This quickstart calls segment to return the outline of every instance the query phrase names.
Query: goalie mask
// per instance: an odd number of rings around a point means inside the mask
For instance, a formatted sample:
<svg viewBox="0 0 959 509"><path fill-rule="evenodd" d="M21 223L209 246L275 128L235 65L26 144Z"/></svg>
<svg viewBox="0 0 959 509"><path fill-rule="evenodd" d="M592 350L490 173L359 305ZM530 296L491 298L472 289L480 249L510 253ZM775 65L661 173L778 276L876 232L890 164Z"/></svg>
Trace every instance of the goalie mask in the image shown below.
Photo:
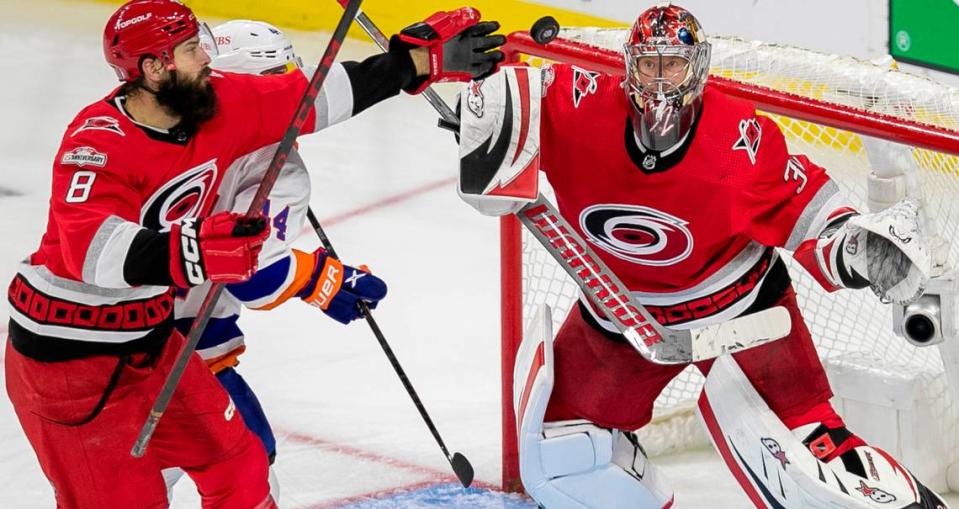
<svg viewBox="0 0 959 509"><path fill-rule="evenodd" d="M708 71L711 48L699 23L693 15L681 7L670 5L667 1L643 12L632 27L628 41L624 46L626 73L624 87L632 105L631 119L634 131L645 149L662 152L680 143L689 132L699 112Z"/></svg>

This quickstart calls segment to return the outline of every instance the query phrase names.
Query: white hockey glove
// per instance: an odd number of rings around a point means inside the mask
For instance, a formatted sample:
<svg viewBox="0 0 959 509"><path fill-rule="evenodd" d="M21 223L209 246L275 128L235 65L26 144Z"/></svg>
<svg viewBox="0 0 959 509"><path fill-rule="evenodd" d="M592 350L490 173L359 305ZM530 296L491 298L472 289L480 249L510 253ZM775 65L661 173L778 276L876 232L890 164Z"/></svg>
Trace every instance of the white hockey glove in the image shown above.
<svg viewBox="0 0 959 509"><path fill-rule="evenodd" d="M844 284L849 277L853 280L865 280L875 293L882 299L902 304L912 302L920 296L930 276L931 262L929 253L925 245L917 203L909 198L877 213L854 216L842 225L836 236L842 235L838 256L846 274L841 274Z"/></svg>

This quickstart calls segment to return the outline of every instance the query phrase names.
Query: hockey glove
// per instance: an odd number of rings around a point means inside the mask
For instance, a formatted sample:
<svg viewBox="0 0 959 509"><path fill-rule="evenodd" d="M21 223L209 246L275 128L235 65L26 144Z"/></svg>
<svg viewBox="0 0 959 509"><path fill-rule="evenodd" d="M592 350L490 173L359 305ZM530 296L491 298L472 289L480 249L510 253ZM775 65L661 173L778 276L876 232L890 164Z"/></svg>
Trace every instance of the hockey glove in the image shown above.
<svg viewBox="0 0 959 509"><path fill-rule="evenodd" d="M384 281L370 273L365 266L357 268L343 264L338 260L328 255L324 249L319 249L312 254L314 263L310 278L296 295L308 303L319 308L335 320L344 324L361 317L358 305L359 301L365 301L371 309L375 308L378 302L384 298L387 292L387 287ZM301 258L305 253L298 253L297 258Z"/></svg>
<svg viewBox="0 0 959 509"><path fill-rule="evenodd" d="M841 288L871 288L881 299L903 304L913 301L921 295L931 271L931 258L925 246L916 203L906 200L877 213L852 216L846 221L829 227L818 238L805 241L794 253L794 258L829 291Z"/></svg>
<svg viewBox="0 0 959 509"><path fill-rule="evenodd" d="M432 83L439 82L460 81L464 82L473 79L482 79L494 73L498 64L504 60L504 53L495 49L507 42L503 35L489 35L499 29L499 24L494 21L480 22L480 12L467 6L453 11L439 11L424 21L405 28L398 34L392 37L390 43L390 51L407 51L419 47L425 47L429 53L429 74L418 78L404 90L410 93L418 94Z"/></svg>
<svg viewBox="0 0 959 509"><path fill-rule="evenodd" d="M911 200L905 200L877 213L852 217L844 226L845 236L842 245L841 258L847 272L854 275L858 274L868 281L869 285L880 298L902 304L909 303L920 297L931 272L931 257L925 246L917 204Z"/></svg>
<svg viewBox="0 0 959 509"><path fill-rule="evenodd" d="M170 234L170 266L171 276L175 285L182 288L197 286L208 280L217 283L235 283L245 281L251 277L257 266L257 259L263 243L269 234L269 226L262 216L250 217L231 212L221 212L205 218L186 219L172 226Z"/></svg>

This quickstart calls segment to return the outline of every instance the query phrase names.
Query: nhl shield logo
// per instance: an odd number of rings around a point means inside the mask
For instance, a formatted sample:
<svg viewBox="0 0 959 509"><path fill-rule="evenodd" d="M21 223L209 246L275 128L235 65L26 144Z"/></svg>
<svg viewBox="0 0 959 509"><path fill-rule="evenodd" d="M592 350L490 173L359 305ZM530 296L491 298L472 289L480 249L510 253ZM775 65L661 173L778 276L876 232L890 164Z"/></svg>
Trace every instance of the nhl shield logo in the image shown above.
<svg viewBox="0 0 959 509"><path fill-rule="evenodd" d="M739 124L740 137L732 147L733 150L742 150L746 152L752 164L755 165L758 151L760 146L762 133L761 128L756 118L742 119Z"/></svg>

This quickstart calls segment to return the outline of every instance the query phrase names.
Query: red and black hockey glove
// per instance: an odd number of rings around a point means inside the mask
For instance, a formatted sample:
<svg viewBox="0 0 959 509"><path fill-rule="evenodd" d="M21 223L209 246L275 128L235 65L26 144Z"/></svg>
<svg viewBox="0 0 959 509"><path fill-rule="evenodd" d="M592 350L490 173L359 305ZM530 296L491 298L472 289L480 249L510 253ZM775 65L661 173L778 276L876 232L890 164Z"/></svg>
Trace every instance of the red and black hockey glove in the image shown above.
<svg viewBox="0 0 959 509"><path fill-rule="evenodd" d="M441 11L434 14L424 21L405 28L398 34L392 37L390 43L390 51L406 51L418 47L426 47L429 52L429 75L418 78L404 90L414 95L419 93L432 83L454 81L467 81L484 78L496 71L497 65L504 60L504 54L496 49L507 42L503 35L490 35L500 28L496 21L480 22L480 13L474 8L464 7L453 11Z"/></svg>
<svg viewBox="0 0 959 509"><path fill-rule="evenodd" d="M269 232L268 222L261 216L249 217L235 212L221 212L205 218L187 219L172 226L170 234L170 268L173 281L176 286L186 288L199 285L208 280L217 283L235 283L248 280L256 270L258 255Z"/></svg>
<svg viewBox="0 0 959 509"><path fill-rule="evenodd" d="M367 267L362 265L358 268L343 264L338 260L330 256L322 248L312 253L297 253L297 259L311 256L313 261L313 269L310 276L296 295L308 303L318 307L335 320L345 324L361 317L358 305L359 301L365 301L371 309L375 308L378 302L384 298L387 292L387 285L383 280L371 274Z"/></svg>

